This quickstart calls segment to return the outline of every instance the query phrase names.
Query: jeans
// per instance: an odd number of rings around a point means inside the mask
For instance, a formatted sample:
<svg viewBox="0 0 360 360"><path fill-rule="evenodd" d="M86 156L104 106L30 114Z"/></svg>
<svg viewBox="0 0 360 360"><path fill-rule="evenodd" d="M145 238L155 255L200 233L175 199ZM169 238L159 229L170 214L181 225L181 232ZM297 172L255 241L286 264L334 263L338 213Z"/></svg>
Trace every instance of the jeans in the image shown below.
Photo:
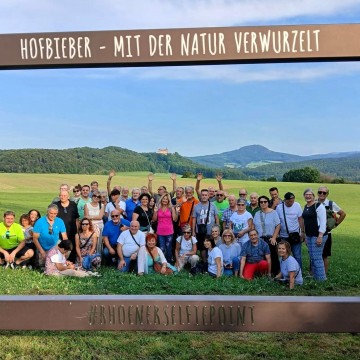
<svg viewBox="0 0 360 360"><path fill-rule="evenodd" d="M302 242L295 244L291 244L291 250L294 258L295 258L299 265L302 271Z"/></svg>
<svg viewBox="0 0 360 360"><path fill-rule="evenodd" d="M118 271L123 272L130 272L130 270L136 271L134 272L137 273L137 259L133 260L129 257L125 257L124 255L125 266L123 266L123 268Z"/></svg>
<svg viewBox="0 0 360 360"><path fill-rule="evenodd" d="M158 235L158 240L160 249L162 250L168 263L170 263L170 262L172 258L172 246L173 234L169 235Z"/></svg>
<svg viewBox="0 0 360 360"><path fill-rule="evenodd" d="M316 243L317 237L315 236L312 237L306 236L306 243L308 248L310 260L311 270L312 270L314 279L322 281L326 280L326 276L323 259L322 257L323 249L327 239L327 236L323 236L322 242L320 246L319 247Z"/></svg>
<svg viewBox="0 0 360 360"><path fill-rule="evenodd" d="M116 245L115 245L111 247L115 250L115 254L114 255L110 254L109 250L105 245L103 248L103 256L104 262L106 265L110 265L112 264L117 265L118 261L118 255L116 249Z"/></svg>
<svg viewBox="0 0 360 360"><path fill-rule="evenodd" d="M232 260L232 267L231 269L224 267L224 275L227 276L233 276L235 271L237 271L238 272L240 268L240 259L238 257L234 257Z"/></svg>
<svg viewBox="0 0 360 360"><path fill-rule="evenodd" d="M294 258L295 258L299 265L302 271L302 242L297 243L297 244L289 242L289 238L287 237L281 237L281 241L288 241L291 247L291 251Z"/></svg>

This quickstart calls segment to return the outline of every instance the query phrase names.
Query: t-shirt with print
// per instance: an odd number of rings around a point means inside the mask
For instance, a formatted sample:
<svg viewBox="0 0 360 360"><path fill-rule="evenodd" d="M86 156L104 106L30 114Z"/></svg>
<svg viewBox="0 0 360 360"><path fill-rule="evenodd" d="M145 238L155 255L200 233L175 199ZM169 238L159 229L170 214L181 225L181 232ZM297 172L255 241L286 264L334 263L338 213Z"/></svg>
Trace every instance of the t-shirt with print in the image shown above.
<svg viewBox="0 0 360 360"><path fill-rule="evenodd" d="M197 204L194 208L193 218L196 218L196 232L198 227L197 225L201 224L205 224L206 218L208 217L207 226L207 235L211 234L211 229L212 227L215 223L215 217L218 213L217 209L213 203L209 202L205 204L201 203ZM209 216L208 215L207 217L208 211L210 211ZM210 203L210 208L209 206Z"/></svg>
<svg viewBox="0 0 360 360"><path fill-rule="evenodd" d="M180 256L191 251L192 251L193 244L195 244L197 243L197 239L194 237L192 237L188 240L186 240L183 236L179 236L176 240L179 244L180 242L180 247L179 252Z"/></svg>

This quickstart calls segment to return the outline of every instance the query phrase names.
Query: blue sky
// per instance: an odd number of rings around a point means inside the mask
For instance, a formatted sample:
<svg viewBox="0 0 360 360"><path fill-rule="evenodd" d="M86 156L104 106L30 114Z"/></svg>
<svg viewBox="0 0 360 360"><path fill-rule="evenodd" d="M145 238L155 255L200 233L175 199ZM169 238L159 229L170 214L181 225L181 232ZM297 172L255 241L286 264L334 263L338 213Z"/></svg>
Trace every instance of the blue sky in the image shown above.
<svg viewBox="0 0 360 360"><path fill-rule="evenodd" d="M135 68L0 71L0 93L1 149L95 147L118 146L139 152L150 152L166 147L172 152L176 151L185 156L208 155L236 149L246 145L261 144L272 150L302 155L360 150L359 135L360 63L278 64ZM20 0L0 0L0 34L10 33L181 28L231 26L283 25L360 23L360 0L250 0L185 0L179 1L149 0L94 0L90 1Z"/></svg>

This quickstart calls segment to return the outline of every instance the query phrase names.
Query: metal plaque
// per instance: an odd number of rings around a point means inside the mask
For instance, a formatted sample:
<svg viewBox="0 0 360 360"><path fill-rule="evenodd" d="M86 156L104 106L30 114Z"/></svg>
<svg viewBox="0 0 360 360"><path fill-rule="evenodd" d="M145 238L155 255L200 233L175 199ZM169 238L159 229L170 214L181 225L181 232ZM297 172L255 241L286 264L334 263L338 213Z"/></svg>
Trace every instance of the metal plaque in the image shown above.
<svg viewBox="0 0 360 360"><path fill-rule="evenodd" d="M184 296L121 295L117 296L0 296L0 330L111 330L182 331L220 331L247 332L251 331L272 332L360 332L360 297L316 297L244 296Z"/></svg>

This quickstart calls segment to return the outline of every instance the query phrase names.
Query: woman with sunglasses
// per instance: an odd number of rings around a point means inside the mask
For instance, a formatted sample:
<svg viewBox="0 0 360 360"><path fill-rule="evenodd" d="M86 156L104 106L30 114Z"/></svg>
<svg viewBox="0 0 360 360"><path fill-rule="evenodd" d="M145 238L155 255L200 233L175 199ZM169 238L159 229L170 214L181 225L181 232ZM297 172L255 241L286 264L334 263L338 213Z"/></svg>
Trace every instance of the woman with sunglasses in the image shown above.
<svg viewBox="0 0 360 360"><path fill-rule="evenodd" d="M196 273L197 265L199 261L199 257L197 254L197 239L192 236L192 230L190 225L187 224L182 227L182 235L176 239L175 256L176 261L175 265L179 271L188 263L190 263L191 268L190 272L195 275Z"/></svg>
<svg viewBox="0 0 360 360"><path fill-rule="evenodd" d="M240 258L241 248L240 244L235 241L235 237L233 233L230 229L225 229L222 235L222 243L218 246L221 251L223 255L224 275L229 276L233 276L231 275L237 276L239 275L240 263Z"/></svg>
<svg viewBox="0 0 360 360"><path fill-rule="evenodd" d="M241 245L245 244L249 239L248 232L252 229L253 223L253 218L251 214L246 210L246 200L240 197L237 201L237 211L232 214L230 218L230 228L233 232L237 242Z"/></svg>
<svg viewBox="0 0 360 360"><path fill-rule="evenodd" d="M77 258L77 263L79 267L84 267L83 264L84 260L88 255L92 269L86 269L89 270L96 269L100 266L101 262L101 258L100 254L96 252L97 244L98 240L98 236L93 226L92 222L89 218L85 217L80 221L78 232L75 237L75 243Z"/></svg>
<svg viewBox="0 0 360 360"><path fill-rule="evenodd" d="M75 202L77 204L80 199L81 195L81 190L82 186L79 184L77 185L73 188L73 195L70 199L70 200Z"/></svg>
<svg viewBox="0 0 360 360"><path fill-rule="evenodd" d="M271 272L274 277L279 274L280 268L280 264L277 252L277 245L278 237L280 229L280 220L278 215L276 211L268 206L270 200L267 196L261 195L258 200L260 211L256 212L254 218L254 226L258 233L259 237L265 241L269 245L271 256Z"/></svg>
<svg viewBox="0 0 360 360"><path fill-rule="evenodd" d="M99 239L97 247L97 252L101 254L102 252L102 233L104 225L103 220L104 213L105 209L101 202L101 196L99 191L95 190L92 194L92 202L85 204L84 210L84 214L87 218L91 219L94 229L97 233Z"/></svg>

